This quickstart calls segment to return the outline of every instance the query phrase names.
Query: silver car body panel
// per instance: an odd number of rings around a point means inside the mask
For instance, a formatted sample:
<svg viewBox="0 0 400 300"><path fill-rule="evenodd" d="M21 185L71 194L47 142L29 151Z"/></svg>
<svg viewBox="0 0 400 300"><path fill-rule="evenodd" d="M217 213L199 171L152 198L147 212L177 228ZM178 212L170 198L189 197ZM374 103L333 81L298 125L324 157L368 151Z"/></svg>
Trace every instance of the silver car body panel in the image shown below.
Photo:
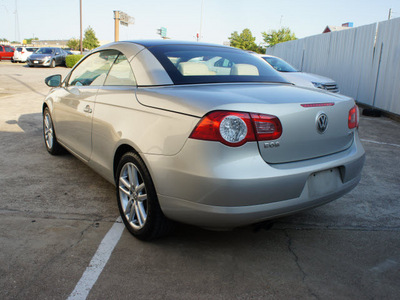
<svg viewBox="0 0 400 300"><path fill-rule="evenodd" d="M291 85L273 84L256 84L218 84L163 87L156 88L138 89L137 95L138 101L144 105L201 117L211 110L230 110L248 112L254 112L278 116L282 124L284 133L277 141L280 147L266 148L264 142L259 143L261 155L268 163L278 163L301 160L331 154L348 148L352 143L354 130L349 130L347 126L348 111L354 106L354 101L350 98L342 95L311 91L308 89L295 87ZM327 114L329 121L327 131L323 134L318 133L316 125L316 117L323 112ZM307 108L302 108L300 104L324 103L334 103L334 106Z"/></svg>
<svg viewBox="0 0 400 300"><path fill-rule="evenodd" d="M249 143L241 147L239 151L229 149L218 143L189 140L182 151L176 156L169 158L150 155L145 155L145 160L152 169L160 203L164 213L170 218L183 222L195 225L212 228L230 228L273 218L320 205L338 198L356 186L361 178L361 171L365 158L364 151L358 137L355 135L353 145L346 150L335 154L303 161L281 164L267 164L261 159L256 145ZM190 165L186 162L191 159Z"/></svg>
<svg viewBox="0 0 400 300"><path fill-rule="evenodd" d="M103 46L96 50L115 49L120 51L130 60L132 69L139 86L103 86L69 87L65 85L51 90L45 101L52 115L57 138L61 144L114 185L115 157L119 148L128 146L139 154L148 168L154 183L162 210L171 219L210 228L231 228L268 219L323 204L339 197L356 186L359 181L365 155L356 129L348 130L347 125L348 112L355 101L345 96L293 86L289 84L253 83L200 84L196 85L168 86L172 83L164 69L144 46L127 41ZM263 142L249 142L239 147L232 148L217 142L189 139L190 134L202 117L209 112L215 110L252 112L276 115L282 121L283 131L278 148L265 148ZM320 112L325 112L329 119L329 126L324 135L317 132L315 121ZM333 103L333 106L304 108L299 104Z"/></svg>

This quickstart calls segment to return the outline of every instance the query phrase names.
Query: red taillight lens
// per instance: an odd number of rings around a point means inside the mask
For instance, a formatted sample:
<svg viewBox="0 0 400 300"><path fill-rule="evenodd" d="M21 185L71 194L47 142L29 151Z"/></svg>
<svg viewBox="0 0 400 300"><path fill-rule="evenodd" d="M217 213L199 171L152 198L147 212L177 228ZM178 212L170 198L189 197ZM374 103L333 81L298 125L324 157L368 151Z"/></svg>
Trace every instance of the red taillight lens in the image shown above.
<svg viewBox="0 0 400 300"><path fill-rule="evenodd" d="M190 136L190 138L202 140L217 141L229 146L240 146L244 144L248 141L254 141L255 139L251 123L250 115L247 113L222 111L216 111L208 114L202 118Z"/></svg>
<svg viewBox="0 0 400 300"><path fill-rule="evenodd" d="M190 138L202 140L217 141L229 146L235 147L240 146L249 141L256 141L278 139L282 133L282 127L278 118L274 116L259 114L240 112L218 111L214 111L203 117L191 134Z"/></svg>
<svg viewBox="0 0 400 300"><path fill-rule="evenodd" d="M348 127L349 129L358 128L359 122L359 110L356 104L355 106L350 109L348 119Z"/></svg>
<svg viewBox="0 0 400 300"><path fill-rule="evenodd" d="M252 120L253 120L256 132L257 140L261 141L262 140L272 140L277 139L281 136L282 132L282 128L280 120L275 116L262 114L258 114L252 113L251 116Z"/></svg>

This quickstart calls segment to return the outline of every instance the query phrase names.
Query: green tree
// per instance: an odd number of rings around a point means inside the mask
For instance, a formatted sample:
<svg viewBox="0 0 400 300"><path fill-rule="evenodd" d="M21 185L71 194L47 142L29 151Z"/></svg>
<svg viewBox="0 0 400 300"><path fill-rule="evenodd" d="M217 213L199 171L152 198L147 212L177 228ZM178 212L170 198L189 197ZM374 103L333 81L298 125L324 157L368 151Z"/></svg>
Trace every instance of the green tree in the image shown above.
<svg viewBox="0 0 400 300"><path fill-rule="evenodd" d="M5 38L1 38L0 41L3 42L8 42L10 41Z"/></svg>
<svg viewBox="0 0 400 300"><path fill-rule="evenodd" d="M83 48L91 50L92 49L99 47L100 45L98 40L93 29L89 26L85 31L84 35L83 44Z"/></svg>
<svg viewBox="0 0 400 300"><path fill-rule="evenodd" d="M67 43L67 47L71 48L73 50L80 50L80 40L73 38L71 38Z"/></svg>
<svg viewBox="0 0 400 300"><path fill-rule="evenodd" d="M258 46L255 42L256 38L254 37L253 36L250 30L246 28L240 34L236 31L233 32L229 38L231 46L234 47L246 50L254 51L260 53L265 53L264 49L260 46Z"/></svg>
<svg viewBox="0 0 400 300"><path fill-rule="evenodd" d="M292 33L290 29L287 27L282 27L281 29L277 30L270 30L267 34L266 32L262 32L263 39L264 41L267 45L267 47L271 47L279 43L297 39L294 33Z"/></svg>

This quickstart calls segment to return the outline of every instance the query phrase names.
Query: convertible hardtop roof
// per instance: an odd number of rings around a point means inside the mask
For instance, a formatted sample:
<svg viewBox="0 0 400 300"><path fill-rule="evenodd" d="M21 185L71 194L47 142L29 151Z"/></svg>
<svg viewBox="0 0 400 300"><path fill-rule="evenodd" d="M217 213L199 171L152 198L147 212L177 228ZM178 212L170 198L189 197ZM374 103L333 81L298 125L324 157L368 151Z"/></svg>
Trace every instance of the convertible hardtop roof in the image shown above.
<svg viewBox="0 0 400 300"><path fill-rule="evenodd" d="M168 40L129 40L127 41L122 41L125 42L129 42L141 45L147 48L154 47L154 46L173 45L186 45L209 46L226 48L233 49L238 49L222 45L214 44L210 43L206 43L191 41Z"/></svg>

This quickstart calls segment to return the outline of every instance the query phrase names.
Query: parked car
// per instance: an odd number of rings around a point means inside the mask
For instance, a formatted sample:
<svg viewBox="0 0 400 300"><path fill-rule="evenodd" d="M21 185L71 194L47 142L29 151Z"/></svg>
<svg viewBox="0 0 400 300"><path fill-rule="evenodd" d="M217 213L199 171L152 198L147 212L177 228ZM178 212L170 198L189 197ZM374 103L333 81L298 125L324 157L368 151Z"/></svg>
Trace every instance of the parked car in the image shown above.
<svg viewBox="0 0 400 300"><path fill-rule="evenodd" d="M24 63L26 62L28 57L38 50L38 48L36 47L17 47L14 52L12 59L12 62L17 62Z"/></svg>
<svg viewBox="0 0 400 300"><path fill-rule="evenodd" d="M14 52L14 47L6 45L0 45L0 61L3 60L11 60L12 57Z"/></svg>
<svg viewBox="0 0 400 300"><path fill-rule="evenodd" d="M61 75L49 76L45 81L52 89L43 102L43 135L47 151L54 155L66 149L83 161L116 186L118 207L127 229L136 237L147 240L167 233L173 220L212 229L227 229L271 219L321 205L344 195L359 183L365 156L358 134L358 109L353 99L342 95L295 87L257 57L238 49L218 45L161 40L155 41L117 42L98 48L83 58L62 81ZM215 69L210 70L207 64L212 59Z"/></svg>
<svg viewBox="0 0 400 300"><path fill-rule="evenodd" d="M267 62L276 70L286 79L296 85L299 86L315 88L326 90L330 92L337 93L339 92L339 88L336 82L329 78L314 74L302 72L298 70L282 59L274 56L269 55L255 54L263 59Z"/></svg>
<svg viewBox="0 0 400 300"><path fill-rule="evenodd" d="M27 62L29 67L40 66L46 66L54 68L58 65L65 65L65 58L67 55L65 51L60 48L50 47L42 47L44 48L40 48L27 59Z"/></svg>

